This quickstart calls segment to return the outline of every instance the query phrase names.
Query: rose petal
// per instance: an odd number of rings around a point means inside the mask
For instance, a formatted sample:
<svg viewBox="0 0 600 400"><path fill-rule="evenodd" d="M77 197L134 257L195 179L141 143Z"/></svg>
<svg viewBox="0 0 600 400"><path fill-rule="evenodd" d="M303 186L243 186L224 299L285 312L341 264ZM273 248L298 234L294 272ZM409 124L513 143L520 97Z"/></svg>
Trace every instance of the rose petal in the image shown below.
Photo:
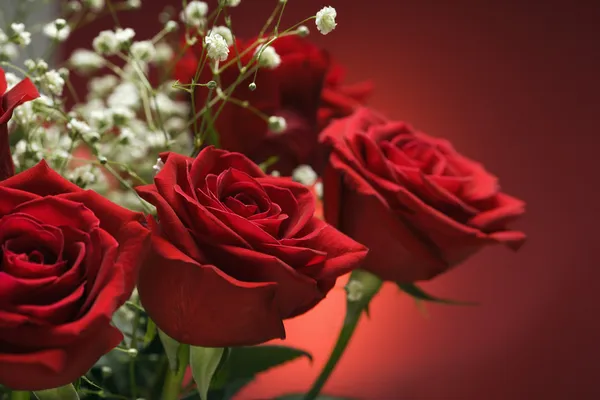
<svg viewBox="0 0 600 400"><path fill-rule="evenodd" d="M0 187L18 189L22 191L41 196L50 196L64 193L77 192L83 190L62 177L50 168L44 160L34 166L18 174L13 177L0 182Z"/></svg>
<svg viewBox="0 0 600 400"><path fill-rule="evenodd" d="M259 283L241 282L227 275L211 265L201 265L185 255L172 245L159 237L152 236L152 254L141 270L139 282L139 293L143 305L157 326L171 337L183 343L200 346L217 347L258 344L274 338L285 338L285 331L274 299L276 287L274 283ZM169 293L168 299L155 295L158 293ZM169 273L165 275L165 269L169 269Z"/></svg>

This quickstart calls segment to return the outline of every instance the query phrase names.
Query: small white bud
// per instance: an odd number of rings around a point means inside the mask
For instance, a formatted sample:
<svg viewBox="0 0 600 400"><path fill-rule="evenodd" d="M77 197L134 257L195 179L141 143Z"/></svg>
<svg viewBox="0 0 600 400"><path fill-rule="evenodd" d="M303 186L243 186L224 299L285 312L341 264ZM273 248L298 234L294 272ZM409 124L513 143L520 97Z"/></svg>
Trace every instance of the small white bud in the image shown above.
<svg viewBox="0 0 600 400"><path fill-rule="evenodd" d="M302 25L297 28L296 33L301 37L305 37L309 35L310 33L310 31L308 27L304 25Z"/></svg>
<svg viewBox="0 0 600 400"><path fill-rule="evenodd" d="M153 169L155 172L155 174L157 174L161 171L164 166L164 163L161 158L158 158L156 163L153 167Z"/></svg>
<svg viewBox="0 0 600 400"><path fill-rule="evenodd" d="M178 28L178 24L176 21L170 20L166 22L165 26L165 30L168 32L173 32L177 30Z"/></svg>
<svg viewBox="0 0 600 400"><path fill-rule="evenodd" d="M83 0L84 5L88 6L92 11L96 12L100 11L104 8L105 4L105 0Z"/></svg>
<svg viewBox="0 0 600 400"><path fill-rule="evenodd" d="M138 60L146 62L150 62L153 61L156 55L156 50L153 43L148 40L144 41L134 42L131 46L130 51L133 57Z"/></svg>
<svg viewBox="0 0 600 400"><path fill-rule="evenodd" d="M55 21L47 24L43 27L43 31L44 35L52 39L60 42L65 41L68 37L70 33L70 27L66 23L65 19L58 19Z"/></svg>
<svg viewBox="0 0 600 400"><path fill-rule="evenodd" d="M253 82L249 84L248 87L250 91L255 91L257 88L257 86L255 82Z"/></svg>
<svg viewBox="0 0 600 400"><path fill-rule="evenodd" d="M206 2L193 0L193 1L189 2L185 9L182 12L180 17L183 22L191 26L200 27L204 26L206 22L206 16L208 12L208 5Z"/></svg>
<svg viewBox="0 0 600 400"><path fill-rule="evenodd" d="M286 121L283 117L277 116L271 116L268 120L268 125L270 130L274 133L281 133L285 131L287 127L287 125Z"/></svg>
<svg viewBox="0 0 600 400"><path fill-rule="evenodd" d="M260 45L255 51L255 55L259 54L259 58L258 62L259 66L271 69L277 68L281 63L281 59L273 46L268 46Z"/></svg>
<svg viewBox="0 0 600 400"><path fill-rule="evenodd" d="M313 170L311 166L307 165L301 165L293 170L292 175L293 180L301 183L306 186L310 186L314 185L318 178L317 173Z"/></svg>
<svg viewBox="0 0 600 400"><path fill-rule="evenodd" d="M227 7L237 7L241 2L241 0L220 0L220 4Z"/></svg>
<svg viewBox="0 0 600 400"><path fill-rule="evenodd" d="M20 45L24 47L31 43L31 33L25 30L25 25L22 23L12 23L11 28L15 34L11 38L14 43Z"/></svg>
<svg viewBox="0 0 600 400"><path fill-rule="evenodd" d="M324 35L326 35L335 29L337 25L335 21L337 14L335 8L328 6L321 9L316 15L316 20L315 22L318 30Z"/></svg>
<svg viewBox="0 0 600 400"><path fill-rule="evenodd" d="M127 7L130 9L137 9L141 8L141 0L127 0Z"/></svg>
<svg viewBox="0 0 600 400"><path fill-rule="evenodd" d="M74 51L69 59L69 64L76 70L81 73L89 73L99 69L103 67L105 63L104 58L100 56L96 53L92 51L85 49L78 49Z"/></svg>

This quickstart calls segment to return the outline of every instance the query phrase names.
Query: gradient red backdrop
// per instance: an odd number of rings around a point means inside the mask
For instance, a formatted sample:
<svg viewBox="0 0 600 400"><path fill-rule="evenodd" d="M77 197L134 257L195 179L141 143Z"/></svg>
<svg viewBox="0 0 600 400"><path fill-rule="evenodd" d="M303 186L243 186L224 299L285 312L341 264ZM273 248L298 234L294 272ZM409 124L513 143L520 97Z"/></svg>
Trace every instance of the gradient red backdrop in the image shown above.
<svg viewBox="0 0 600 400"><path fill-rule="evenodd" d="M425 287L438 295L482 302L480 308L429 306L430 317L426 319L393 286L386 286L372 304L371 320L363 320L349 349L326 388L327 393L369 399L551 400L600 398L600 341L598 286L600 267L593 248L599 238L600 196L596 156L600 142L600 99L599 2L565 1L528 2L516 1L408 1L328 0L289 0L283 25L295 23L327 4L338 8L338 30L324 38L313 29L313 39L331 51L349 70L349 81L371 78L377 86L371 104L393 118L404 119L430 134L447 137L464 153L481 161L500 178L505 191L528 201L528 214L519 226L528 233L530 240L518 255L501 248L488 249ZM316 375L334 341L344 313L342 282L317 309L288 323L288 344L305 348L315 355L314 365L302 360L265 374L241 394L239 399L266 399L285 392L306 390ZM233 16L237 33L256 34L277 0L244 0ZM142 19L139 13L124 15L121 22L137 29L140 39L157 32L156 15L168 2L144 0ZM80 33L70 47L89 46L101 22Z"/></svg>

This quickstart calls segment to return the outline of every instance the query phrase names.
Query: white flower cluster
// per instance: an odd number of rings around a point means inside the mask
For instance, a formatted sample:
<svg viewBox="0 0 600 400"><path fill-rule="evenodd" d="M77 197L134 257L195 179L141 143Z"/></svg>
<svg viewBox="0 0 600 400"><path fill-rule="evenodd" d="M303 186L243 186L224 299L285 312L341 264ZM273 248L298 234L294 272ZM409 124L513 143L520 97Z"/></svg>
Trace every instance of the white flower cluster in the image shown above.
<svg viewBox="0 0 600 400"><path fill-rule="evenodd" d="M203 29L206 24L206 18L208 11L208 5L206 2L193 0L188 3L186 7L182 12L180 16L181 21L190 26L195 27L199 29Z"/></svg>
<svg viewBox="0 0 600 400"><path fill-rule="evenodd" d="M134 30L130 28L118 28L114 31L108 30L101 31L98 36L94 39L92 44L97 53L107 55L112 55L125 50L130 44L135 34Z"/></svg>
<svg viewBox="0 0 600 400"><path fill-rule="evenodd" d="M229 54L229 47L226 40L219 34L212 31L205 37L204 41L207 51L208 57L216 61L224 61L228 58Z"/></svg>
<svg viewBox="0 0 600 400"><path fill-rule="evenodd" d="M45 35L51 39L61 42L66 40L69 37L71 30L67 23L64 19L60 18L54 21L49 23L44 26L43 31Z"/></svg>
<svg viewBox="0 0 600 400"><path fill-rule="evenodd" d="M337 16L337 12L335 8L328 6L323 8L316 14L316 18L315 22L318 30L325 36L336 28L337 24L335 20Z"/></svg>
<svg viewBox="0 0 600 400"><path fill-rule="evenodd" d="M281 57L277 53L273 46L268 46L262 45L257 47L255 51L255 55L258 55L258 65L265 68L274 69L278 67L281 63Z"/></svg>

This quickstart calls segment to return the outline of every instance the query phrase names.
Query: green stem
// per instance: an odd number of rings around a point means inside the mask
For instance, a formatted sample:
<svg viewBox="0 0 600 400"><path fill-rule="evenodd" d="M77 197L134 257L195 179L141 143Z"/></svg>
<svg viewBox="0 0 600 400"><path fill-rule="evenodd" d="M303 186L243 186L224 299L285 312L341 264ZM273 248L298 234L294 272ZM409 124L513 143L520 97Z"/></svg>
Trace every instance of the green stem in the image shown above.
<svg viewBox="0 0 600 400"><path fill-rule="evenodd" d="M351 275L346 288L348 293L347 300L347 309L344 321L336 343L327 362L323 368L307 394L305 395L304 400L312 400L316 399L328 380L345 351L355 331L363 311L366 311L371 300L379 291L382 285L382 281L376 276L368 272L361 270L355 270Z"/></svg>
<svg viewBox="0 0 600 400"><path fill-rule="evenodd" d="M29 400L30 398L30 392L26 391L12 391L9 398L11 400Z"/></svg>
<svg viewBox="0 0 600 400"><path fill-rule="evenodd" d="M189 363L190 353L189 345L180 344L178 351L178 365L177 370L174 371L169 368L166 375L163 387L162 400L178 400L181 390L183 379Z"/></svg>

